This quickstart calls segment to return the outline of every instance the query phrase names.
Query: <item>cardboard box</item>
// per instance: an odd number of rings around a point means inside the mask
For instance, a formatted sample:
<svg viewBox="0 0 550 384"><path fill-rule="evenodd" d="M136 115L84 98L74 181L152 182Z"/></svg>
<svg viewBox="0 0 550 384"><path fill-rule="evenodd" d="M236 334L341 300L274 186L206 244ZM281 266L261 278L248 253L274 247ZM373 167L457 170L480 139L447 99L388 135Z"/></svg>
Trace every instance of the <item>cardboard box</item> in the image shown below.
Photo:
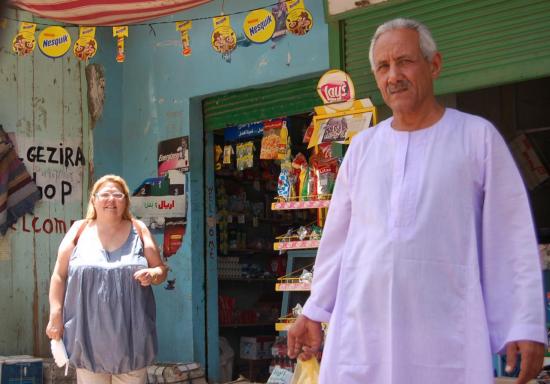
<svg viewBox="0 0 550 384"><path fill-rule="evenodd" d="M271 358L271 348L274 342L275 338L274 336L256 336L254 337L241 337L240 342L240 357L243 359L258 360Z"/></svg>

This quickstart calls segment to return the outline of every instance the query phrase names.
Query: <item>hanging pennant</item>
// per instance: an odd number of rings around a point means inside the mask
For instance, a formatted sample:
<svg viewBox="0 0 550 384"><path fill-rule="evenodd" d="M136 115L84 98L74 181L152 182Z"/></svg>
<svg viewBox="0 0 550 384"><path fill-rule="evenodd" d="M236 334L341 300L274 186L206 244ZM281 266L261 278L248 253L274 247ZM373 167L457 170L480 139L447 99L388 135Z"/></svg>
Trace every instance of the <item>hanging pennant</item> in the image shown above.
<svg viewBox="0 0 550 384"><path fill-rule="evenodd" d="M230 20L229 16L220 16L213 18L213 23L214 29L211 38L211 42L213 49L217 52L222 53L223 57L228 61L230 60L230 53L236 48L236 44L237 40L236 35L230 24Z"/></svg>
<svg viewBox="0 0 550 384"><path fill-rule="evenodd" d="M124 40L125 37L128 37L128 26L116 26L114 27L113 28L113 36L118 38L117 39L117 53L116 60L119 64L125 61Z"/></svg>
<svg viewBox="0 0 550 384"><path fill-rule="evenodd" d="M67 30L59 26L51 26L44 29L38 36L38 44L39 48L43 54L51 58L56 58L61 57L67 53L71 46L71 37Z"/></svg>
<svg viewBox="0 0 550 384"><path fill-rule="evenodd" d="M15 37L12 43L13 50L16 54L20 56L24 56L32 53L36 45L35 37L34 36L36 28L36 24L32 23L25 22L21 22L18 34Z"/></svg>
<svg viewBox="0 0 550 384"><path fill-rule="evenodd" d="M73 53L79 60L86 61L95 55L98 47L97 42L95 39L95 27L80 27L79 39L75 43L73 49Z"/></svg>
<svg viewBox="0 0 550 384"><path fill-rule="evenodd" d="M270 11L264 9L260 9L251 12L247 15L243 23L243 30L247 38L251 41L257 43L263 43L269 40L272 36L275 30L276 25L274 17Z"/></svg>
<svg viewBox="0 0 550 384"><path fill-rule="evenodd" d="M192 27L192 21L181 21L176 23L176 29L180 32L182 44L182 55L185 56L190 56L192 51L190 44L189 32Z"/></svg>
<svg viewBox="0 0 550 384"><path fill-rule="evenodd" d="M292 33L296 35L303 35L307 34L313 25L313 18L311 14L305 7L302 0L290 0L292 1L287 1L288 13L286 21L287 30Z"/></svg>

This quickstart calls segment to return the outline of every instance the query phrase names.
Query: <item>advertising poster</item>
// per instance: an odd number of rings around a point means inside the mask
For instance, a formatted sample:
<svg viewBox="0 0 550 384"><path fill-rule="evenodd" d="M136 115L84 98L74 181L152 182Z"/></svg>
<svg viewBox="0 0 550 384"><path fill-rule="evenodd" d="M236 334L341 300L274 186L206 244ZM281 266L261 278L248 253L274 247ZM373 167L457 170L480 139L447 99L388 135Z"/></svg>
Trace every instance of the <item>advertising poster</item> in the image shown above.
<svg viewBox="0 0 550 384"><path fill-rule="evenodd" d="M177 170L183 172L189 172L189 140L188 136L179 137L170 139L159 142L158 147L158 176L163 176L170 170Z"/></svg>

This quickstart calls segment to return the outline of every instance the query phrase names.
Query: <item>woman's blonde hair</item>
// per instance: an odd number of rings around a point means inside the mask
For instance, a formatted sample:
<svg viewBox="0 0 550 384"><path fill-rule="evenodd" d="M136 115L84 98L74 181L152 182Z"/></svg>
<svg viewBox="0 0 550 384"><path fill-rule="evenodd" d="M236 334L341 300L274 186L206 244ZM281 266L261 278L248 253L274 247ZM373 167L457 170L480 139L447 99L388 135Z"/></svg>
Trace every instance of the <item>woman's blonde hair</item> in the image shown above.
<svg viewBox="0 0 550 384"><path fill-rule="evenodd" d="M116 175L110 174L102 177L96 181L91 190L87 210L86 219L90 220L94 220L98 217L93 203L95 201L98 190L106 183L111 182L117 184L121 191L125 196L126 205L123 213L122 218L128 220L132 220L133 217L129 209L130 204L129 195L129 189L124 179Z"/></svg>

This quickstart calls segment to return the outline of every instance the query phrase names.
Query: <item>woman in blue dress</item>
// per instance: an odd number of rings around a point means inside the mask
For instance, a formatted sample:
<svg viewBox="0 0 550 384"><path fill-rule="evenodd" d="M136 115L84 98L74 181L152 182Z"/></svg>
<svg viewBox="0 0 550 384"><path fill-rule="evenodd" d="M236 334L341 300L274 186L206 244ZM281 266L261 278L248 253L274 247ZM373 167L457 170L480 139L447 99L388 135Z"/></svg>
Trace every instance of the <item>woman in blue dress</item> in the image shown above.
<svg viewBox="0 0 550 384"><path fill-rule="evenodd" d="M158 350L155 323L156 308L151 285L163 283L168 270L161 259L159 250L147 227L141 221L133 219L129 209L129 191L126 182L119 176L105 175L94 184L91 192L86 219L75 222L62 240L50 284L50 317L46 332L51 339L63 339L71 365L77 369L77 383L146 383L147 377L146 367L152 363Z"/></svg>

